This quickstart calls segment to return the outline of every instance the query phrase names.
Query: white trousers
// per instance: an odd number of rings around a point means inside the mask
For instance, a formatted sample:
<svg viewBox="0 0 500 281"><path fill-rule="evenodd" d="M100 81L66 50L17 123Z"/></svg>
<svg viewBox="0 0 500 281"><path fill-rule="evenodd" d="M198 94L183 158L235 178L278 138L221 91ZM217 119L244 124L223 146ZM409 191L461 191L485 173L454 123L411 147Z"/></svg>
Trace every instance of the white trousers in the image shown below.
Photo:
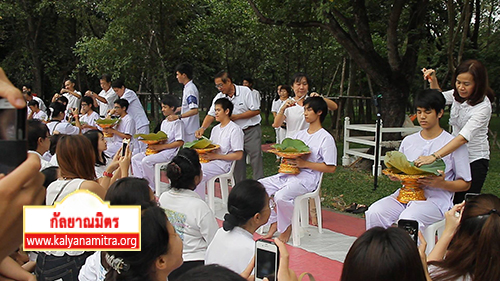
<svg viewBox="0 0 500 281"><path fill-rule="evenodd" d="M428 226L444 218L444 215L438 207L431 201L411 201L407 204L404 204L396 200L396 196L392 195L381 199L372 204L366 212L365 214L366 218L366 230L378 226L387 228L401 219L414 220L418 222L420 231L424 229Z"/></svg>
<svg viewBox="0 0 500 281"><path fill-rule="evenodd" d="M274 200L276 204L276 210L271 210L271 214L268 223L269 224L277 222L277 228L280 233L283 233L291 225L293 214L294 204L294 200L296 197L304 194L310 192L301 182L296 176L278 174L259 180L264 186L269 196L274 196Z"/></svg>
<svg viewBox="0 0 500 281"><path fill-rule="evenodd" d="M214 161L211 161L207 163L201 163L201 167L203 175L201 180L199 184L197 186L195 190L195 191L203 200L205 199L206 189L206 185L207 181L216 176L229 172L230 168L230 166L226 169L223 168Z"/></svg>
<svg viewBox="0 0 500 281"><path fill-rule="evenodd" d="M132 157L132 165L133 173L135 177L143 178L147 179L152 190L155 191L154 165L158 163L169 162L175 155L176 150L173 152L168 150L164 150L156 154L146 156L145 153L139 153Z"/></svg>

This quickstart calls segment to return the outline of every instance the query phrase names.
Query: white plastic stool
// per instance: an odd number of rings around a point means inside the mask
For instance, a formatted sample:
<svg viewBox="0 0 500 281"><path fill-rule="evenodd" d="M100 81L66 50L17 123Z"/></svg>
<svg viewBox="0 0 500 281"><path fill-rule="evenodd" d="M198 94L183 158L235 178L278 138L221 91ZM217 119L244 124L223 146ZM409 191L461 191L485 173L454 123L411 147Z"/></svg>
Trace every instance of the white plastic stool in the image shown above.
<svg viewBox="0 0 500 281"><path fill-rule="evenodd" d="M230 180L232 185L234 185L234 179L233 174L236 162L237 161L233 161L230 168L229 172L219 175L213 177L206 182L207 189L208 205L215 214L215 183L216 179L219 179L219 182L223 204L227 205L228 194L229 192L228 180Z"/></svg>
<svg viewBox="0 0 500 281"><path fill-rule="evenodd" d="M294 200L294 208L292 220L292 234L293 246L300 246L300 232L302 227L309 225L309 213L308 202L310 197L314 199L317 211L318 231L320 233L322 233L322 220L321 203L320 192L323 176L322 172L320 179L318 183L318 186L315 191L298 196Z"/></svg>
<svg viewBox="0 0 500 281"><path fill-rule="evenodd" d="M438 239L440 238L445 228L445 219L442 220L434 223L433 223L423 230L423 236L427 243L427 247L426 252L427 255L431 252L434 247L436 243L436 234Z"/></svg>
<svg viewBox="0 0 500 281"><path fill-rule="evenodd" d="M165 183L161 182L161 171L162 167L167 165L171 162L164 162L162 163L158 163L154 165L154 171L155 191L155 196L159 198L162 193L166 191L170 188L170 183Z"/></svg>

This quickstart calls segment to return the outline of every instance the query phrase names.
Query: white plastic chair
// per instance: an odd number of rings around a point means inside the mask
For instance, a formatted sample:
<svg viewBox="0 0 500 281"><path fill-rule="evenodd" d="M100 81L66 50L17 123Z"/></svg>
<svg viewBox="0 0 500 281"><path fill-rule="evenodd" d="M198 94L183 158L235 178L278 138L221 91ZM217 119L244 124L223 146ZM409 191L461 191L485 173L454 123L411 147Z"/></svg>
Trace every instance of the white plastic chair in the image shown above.
<svg viewBox="0 0 500 281"><path fill-rule="evenodd" d="M212 211L215 213L215 183L216 179L219 179L222 200L223 204L227 205L228 194L229 192L228 180L230 180L232 185L235 183L233 175L234 170L236 162L237 161L233 161L230 168L229 172L219 175L213 177L209 180L206 183L207 190L208 204Z"/></svg>
<svg viewBox="0 0 500 281"><path fill-rule="evenodd" d="M166 191L170 188L170 183L165 183L161 182L161 171L162 167L167 165L171 162L161 162L163 163L158 163L154 165L154 171L155 191L155 196L159 198L162 193Z"/></svg>
<svg viewBox="0 0 500 281"><path fill-rule="evenodd" d="M431 252L434 247L436 243L436 234L438 239L440 238L445 228L445 219L442 220L434 223L433 223L423 230L423 236L427 243L426 253L427 255Z"/></svg>
<svg viewBox="0 0 500 281"><path fill-rule="evenodd" d="M309 213L308 202L310 197L314 199L317 211L318 232L323 234L322 227L322 220L321 203L320 192L323 176L322 172L320 179L318 183L318 186L315 191L298 196L294 200L294 208L292 220L292 234L293 246L300 246L300 236L301 228L309 225Z"/></svg>

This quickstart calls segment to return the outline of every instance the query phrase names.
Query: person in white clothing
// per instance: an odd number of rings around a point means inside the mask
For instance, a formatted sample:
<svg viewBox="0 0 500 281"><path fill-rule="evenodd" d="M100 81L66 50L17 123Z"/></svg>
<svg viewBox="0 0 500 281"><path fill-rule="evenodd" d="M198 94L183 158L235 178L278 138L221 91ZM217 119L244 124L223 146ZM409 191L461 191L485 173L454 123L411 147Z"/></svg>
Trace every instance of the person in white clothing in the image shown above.
<svg viewBox="0 0 500 281"><path fill-rule="evenodd" d="M216 264L227 267L237 273L241 274L248 266L255 254L255 243L253 235L257 229L268 221L271 212L275 207L274 203L270 199L263 185L257 181L253 180L245 180L236 184L228 195L228 212L224 217L223 227L218 230L214 238L208 247L205 258L205 265Z"/></svg>
<svg viewBox="0 0 500 281"><path fill-rule="evenodd" d="M27 119L33 119L40 120L44 122L48 121L48 117L46 113L39 108L39 104L38 101L33 99L33 100L28 103L28 107L30 110L30 112Z"/></svg>
<svg viewBox="0 0 500 281"><path fill-rule="evenodd" d="M113 110L109 111L108 117L111 118L111 114L117 116L121 119L116 128L104 128L103 131L109 134L114 134L110 142L107 146L108 147L105 153L108 157L113 157L119 149L123 147L123 140L126 139L130 140L128 145L132 146L132 153L134 156L137 152L137 140L133 137L136 133L135 123L131 116L127 112L129 104L127 100L123 99L119 99L115 101Z"/></svg>
<svg viewBox="0 0 500 281"><path fill-rule="evenodd" d="M221 98L227 98L233 103L234 107L231 120L237 124L244 131L244 154L242 158L236 162L234 176L236 183L246 178L246 155L249 156L253 174L253 179L259 179L264 176L261 143L261 135L262 135L260 123L261 119L260 112L260 102L255 95L253 95L248 87L235 85L227 72L221 71L215 77L214 81L216 88L221 91L216 95L208 112L202 124L201 128L196 131L195 136L199 139L208 127L215 119L215 101Z"/></svg>
<svg viewBox="0 0 500 281"><path fill-rule="evenodd" d="M243 79L242 84L244 86L248 87L251 91L254 96L259 100L260 103L261 99L261 96L259 91L253 88L254 83L252 78L248 77L247 77Z"/></svg>
<svg viewBox="0 0 500 281"><path fill-rule="evenodd" d="M180 236L183 241L183 258L184 262L182 266L172 272L169 276L169 280L173 281L177 280L180 275L194 267L203 266L206 250L219 227L214 215L206 203L193 191L201 179L201 167L198 154L195 150L184 148L174 157L167 167L167 175L170 180L172 188L168 191L162 194L159 200L160 206L165 209L170 221Z"/></svg>
<svg viewBox="0 0 500 281"><path fill-rule="evenodd" d="M269 223L271 223L269 231L264 237L271 238L277 230L281 233L278 238L285 243L289 240L292 231L291 224L295 197L309 192L313 192L317 187L322 173L332 173L336 171L337 151L334 138L322 127L322 123L327 114L327 104L322 97L312 97L304 100L304 118L309 125L308 129L300 131L293 138L301 140L309 147L311 153L301 158L297 158L295 162L300 169L300 173L296 175L282 173L259 180L265 187L269 195L274 197L277 207L277 211L273 211L270 218Z"/></svg>
<svg viewBox="0 0 500 281"><path fill-rule="evenodd" d="M50 120L47 124L47 126L51 135L58 134L73 135L80 134L80 130L79 126L81 126L79 119L78 111L76 108L73 112L76 126L73 125L67 122L63 122L65 115L65 107L62 103L56 102L52 102L49 107L49 120Z"/></svg>
<svg viewBox="0 0 500 281"><path fill-rule="evenodd" d="M455 87L454 90L447 91L442 93L446 100L446 104L451 104L450 118L449 123L452 127L452 134L455 138L445 146L436 151L432 151L433 155L419 157L415 163L418 166L425 164L429 164L436 160L434 156L438 157L443 157L451 153L464 144L466 144L469 154L469 160L472 177L471 187L468 192L475 193L480 193L488 172L490 150L489 152L488 131L489 123L492 112L492 104L494 100L494 91L489 87L487 70L482 63L476 60L468 60L461 63L456 69L452 81ZM435 70L431 69L424 69L424 78L430 82L430 88L441 90L435 74ZM458 204L464 200L465 192L457 192L454 198L454 202Z"/></svg>
<svg viewBox="0 0 500 281"><path fill-rule="evenodd" d="M85 133L91 130L97 130L98 128L96 121L96 120L100 118L98 113L93 110L93 102L92 98L86 96L82 98L81 107L80 113L83 114L79 118L82 130L82 133Z"/></svg>
<svg viewBox="0 0 500 281"><path fill-rule="evenodd" d="M240 127L230 120L233 108L233 104L228 99L222 98L215 101L215 120L221 123L217 125L212 129L210 139L212 143L220 145L220 149L217 151L209 153L203 155L204 158L211 161L201 164L203 176L195 191L203 199L205 198L206 186L206 182L215 176L229 172L232 162L240 159L243 157L244 135Z"/></svg>
<svg viewBox="0 0 500 281"><path fill-rule="evenodd" d="M156 154L147 155L143 152L136 154L132 159L133 176L146 178L149 182L152 190L156 190L154 174L154 165L158 163L169 162L177 153L179 149L184 143L184 124L181 120L169 121L168 117L174 114L176 107L177 109L178 101L173 95L168 95L162 98L162 112L166 119L162 122L160 130L167 135L167 139L165 142L158 144L149 144L149 149L157 151Z"/></svg>
<svg viewBox="0 0 500 281"><path fill-rule="evenodd" d="M428 177L418 180L425 193L426 201L414 201L404 204L397 200L399 189L391 195L381 199L371 205L366 213L366 230L378 226L387 228L400 219L414 220L418 222L421 231L431 224L443 219L445 213L453 206L452 201L454 192L467 190L470 186L471 176L466 145L463 145L452 153L442 158L447 166L440 176ZM415 97L414 103L417 111L417 118L422 130L404 138L400 146L399 151L405 154L409 161L415 161L419 156L431 154L442 148L453 139L452 135L443 130L438 123L444 112L445 100L440 91L428 89L423 91Z"/></svg>
<svg viewBox="0 0 500 281"><path fill-rule="evenodd" d="M33 95L32 90L32 88L30 84L24 84L22 88L22 92L25 99L27 103L28 103L33 100L37 101L40 109L41 110L45 112L47 111L47 108L45 104L42 99L38 97ZM28 110L28 116L30 112L30 111L29 107Z"/></svg>
<svg viewBox="0 0 500 281"><path fill-rule="evenodd" d="M28 153L33 153L40 157L41 166L40 171L52 165L41 157L49 150L50 146L50 136L49 131L46 125L39 120L28 120L27 129Z"/></svg>
<svg viewBox="0 0 500 281"><path fill-rule="evenodd" d="M292 93L291 87L287 85L279 85L278 88L277 94L274 100L273 101L271 109L271 113L273 114L273 118L276 118L276 116L280 110L285 101L286 101L291 97ZM276 143L281 143L286 136L286 122L283 122L279 127L275 127L276 137Z"/></svg>
<svg viewBox="0 0 500 281"><path fill-rule="evenodd" d="M124 99L128 101L129 105L127 111L131 118L135 123L135 129L137 134L149 134L149 121L142 105L136 93L130 89L126 88L124 83L120 78L112 82L112 87L120 99ZM146 148L146 144L141 142L138 145L138 152L145 152Z"/></svg>
<svg viewBox="0 0 500 281"><path fill-rule="evenodd" d="M75 88L75 83L73 79L67 79L64 83L64 87L61 89L59 95L57 92L53 97L51 102L55 102L60 96L65 96L68 100L67 108L72 110L76 108L77 109L81 108L80 107L80 100L82 96L81 92L77 91Z"/></svg>
<svg viewBox="0 0 500 281"><path fill-rule="evenodd" d="M110 110L113 109L115 99L118 99L118 95L115 92L111 86L111 75L107 74L103 74L100 79L100 85L102 89L100 93L98 94L89 90L85 92L85 96L89 96L93 99L93 103L95 108L99 107L99 115L104 118Z"/></svg>
<svg viewBox="0 0 500 281"><path fill-rule="evenodd" d="M193 77L193 68L190 64L186 63L182 63L176 67L176 75L178 82L184 85L181 110L177 115L170 115L168 118L169 121L180 120L184 121L185 135L185 142L191 142L195 140L195 133L199 126L199 92L196 86L192 81Z"/></svg>

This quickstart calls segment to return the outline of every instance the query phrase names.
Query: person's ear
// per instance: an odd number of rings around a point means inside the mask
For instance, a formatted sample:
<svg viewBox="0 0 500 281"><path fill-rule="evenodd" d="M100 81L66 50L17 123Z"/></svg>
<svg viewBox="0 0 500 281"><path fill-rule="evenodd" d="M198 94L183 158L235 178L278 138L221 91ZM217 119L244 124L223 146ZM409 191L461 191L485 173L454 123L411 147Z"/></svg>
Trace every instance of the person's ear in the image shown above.
<svg viewBox="0 0 500 281"><path fill-rule="evenodd" d="M315 113L319 116L323 115L322 114L322 112L323 111L319 110Z"/></svg>
<svg viewBox="0 0 500 281"><path fill-rule="evenodd" d="M43 143L44 139L41 137L40 136L37 140L37 145L39 145Z"/></svg>
<svg viewBox="0 0 500 281"><path fill-rule="evenodd" d="M226 115L229 115L229 108L224 111Z"/></svg>
<svg viewBox="0 0 500 281"><path fill-rule="evenodd" d="M439 119L443 116L444 112L444 111L442 108L439 113L438 112L437 116Z"/></svg>
<svg viewBox="0 0 500 281"><path fill-rule="evenodd" d="M160 270L164 270L168 266L167 259L167 255L160 255L155 261L155 265L156 269Z"/></svg>

